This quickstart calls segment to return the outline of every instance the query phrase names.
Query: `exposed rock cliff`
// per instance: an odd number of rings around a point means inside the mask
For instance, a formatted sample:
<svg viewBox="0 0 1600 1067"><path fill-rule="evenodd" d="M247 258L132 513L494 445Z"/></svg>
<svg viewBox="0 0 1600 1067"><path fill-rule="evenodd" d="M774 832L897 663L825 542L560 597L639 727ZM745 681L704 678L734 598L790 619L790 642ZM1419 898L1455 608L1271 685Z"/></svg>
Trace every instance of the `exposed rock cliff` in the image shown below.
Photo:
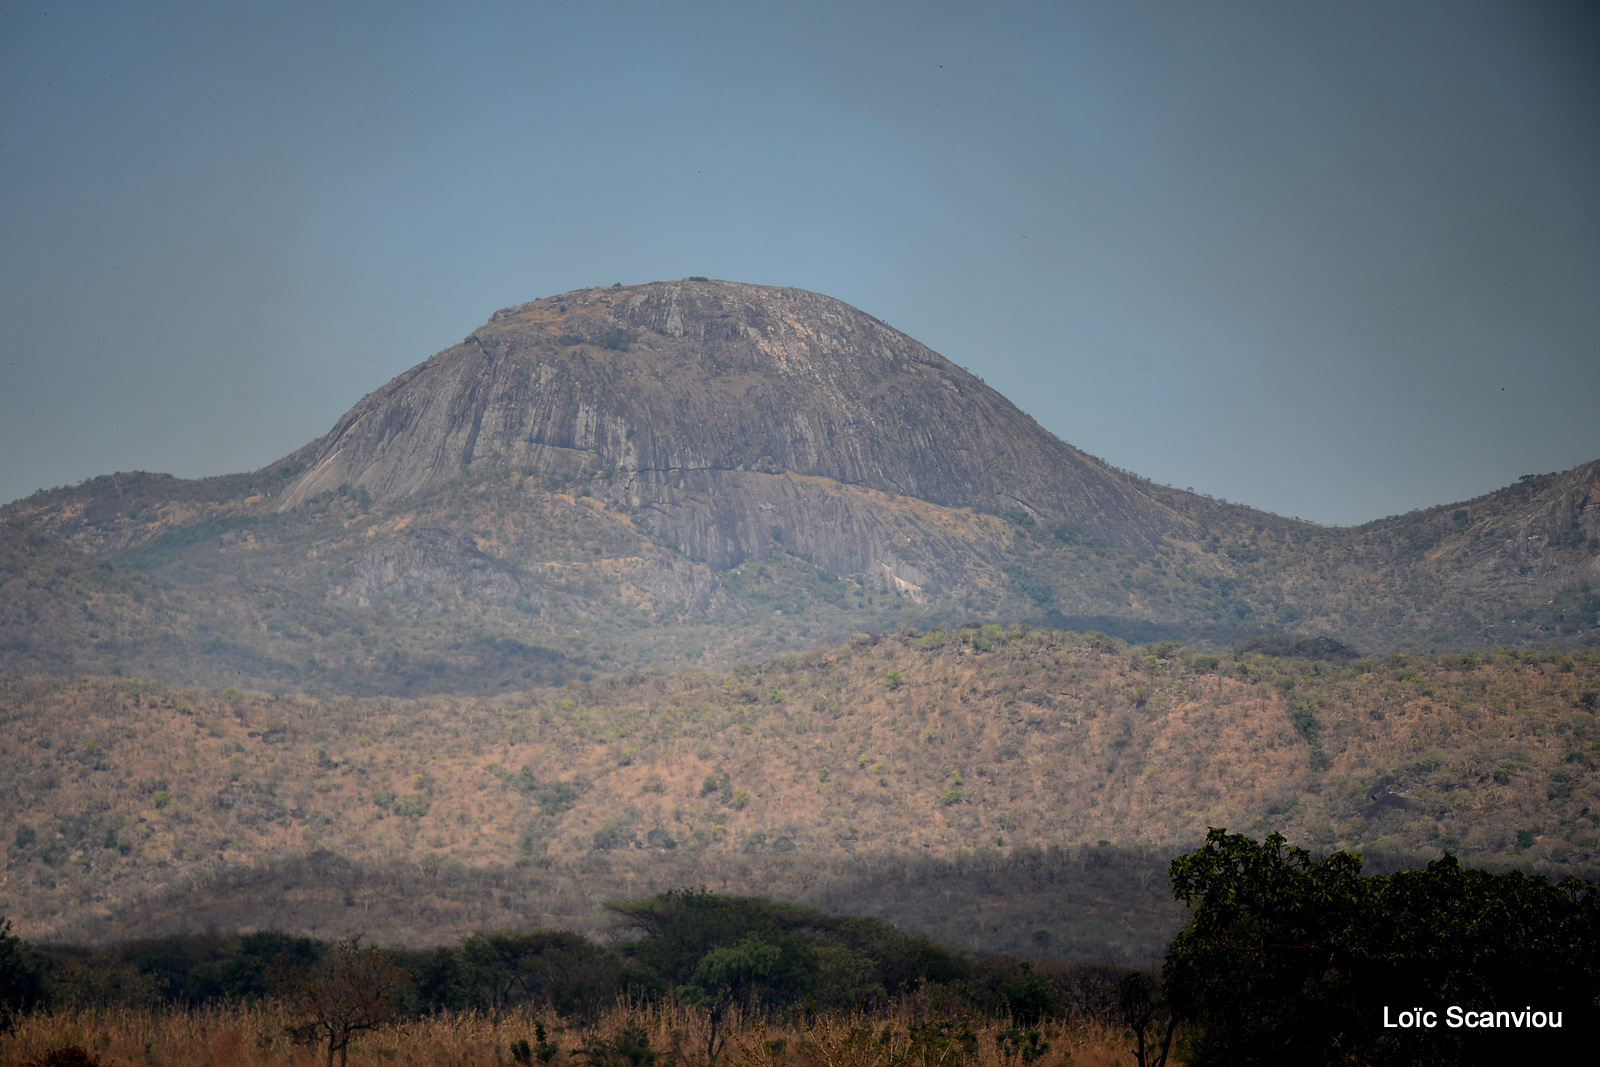
<svg viewBox="0 0 1600 1067"><path fill-rule="evenodd" d="M365 397L326 435L289 458L305 467L277 498L285 509L342 484L365 487L379 502L414 495L468 472L529 466L548 472L614 467L616 497L646 513L659 533L716 566L735 566L778 537L841 573L889 573L909 584L950 587L968 564L997 559L988 537L953 536L938 523L884 512L874 497L886 492L950 507L992 512L1021 507L1040 520L1071 523L1127 551L1144 552L1192 524L1150 496L1145 483L1107 467L1057 439L980 380L916 341L836 299L800 290L715 281L686 281L578 291L503 310L471 336Z"/></svg>

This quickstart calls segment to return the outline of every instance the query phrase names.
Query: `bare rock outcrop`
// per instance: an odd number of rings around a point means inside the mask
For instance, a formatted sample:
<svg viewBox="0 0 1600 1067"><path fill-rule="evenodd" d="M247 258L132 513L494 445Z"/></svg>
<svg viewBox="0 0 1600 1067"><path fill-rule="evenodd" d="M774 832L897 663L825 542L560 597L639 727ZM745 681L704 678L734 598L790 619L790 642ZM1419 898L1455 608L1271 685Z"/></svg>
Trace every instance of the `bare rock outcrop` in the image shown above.
<svg viewBox="0 0 1600 1067"><path fill-rule="evenodd" d="M1192 523L1148 493L1146 483L1108 467L1054 437L980 380L909 337L839 300L800 290L715 281L684 281L574 292L503 310L471 336L365 397L326 435L289 458L303 470L276 498L284 509L340 485L364 486L379 502L418 494L468 472L529 467L552 473L610 467L618 500L646 512L658 532L716 566L736 566L778 535L842 573L869 573L886 568L910 583L958 584L966 566L993 560L989 546L914 522L886 523L867 498L837 491L839 486L989 513L1020 507L1040 521L1071 524L1128 551L1145 552Z"/></svg>
<svg viewBox="0 0 1600 1067"><path fill-rule="evenodd" d="M521 582L506 568L481 554L470 541L442 530L407 530L372 544L351 563L348 581L334 592L330 598L366 608L385 598L414 605L430 602L433 596L478 598L491 603L508 603L524 593Z"/></svg>

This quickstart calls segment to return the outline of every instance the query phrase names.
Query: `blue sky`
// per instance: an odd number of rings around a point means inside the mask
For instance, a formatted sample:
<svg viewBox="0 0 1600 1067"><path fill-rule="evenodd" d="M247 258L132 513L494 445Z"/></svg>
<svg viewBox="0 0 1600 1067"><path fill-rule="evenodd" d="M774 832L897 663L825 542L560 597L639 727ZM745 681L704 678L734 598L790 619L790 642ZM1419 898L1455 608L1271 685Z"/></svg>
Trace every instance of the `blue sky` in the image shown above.
<svg viewBox="0 0 1600 1067"><path fill-rule="evenodd" d="M977 373L1067 442L1156 480L1323 522L1349 523L1461 498L1600 456L1600 32L1586 5L1526 3L350 3L12 3L0 7L0 501L118 469L196 476L260 467L323 432L362 394L469 333L499 307L578 287L702 275L820 290L869 311Z"/></svg>

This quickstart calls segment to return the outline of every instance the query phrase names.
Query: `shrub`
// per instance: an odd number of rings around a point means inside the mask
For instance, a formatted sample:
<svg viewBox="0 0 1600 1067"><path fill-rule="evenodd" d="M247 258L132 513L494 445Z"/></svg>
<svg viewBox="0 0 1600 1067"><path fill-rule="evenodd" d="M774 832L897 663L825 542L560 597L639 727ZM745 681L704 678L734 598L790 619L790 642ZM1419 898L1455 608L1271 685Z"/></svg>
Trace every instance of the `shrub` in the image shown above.
<svg viewBox="0 0 1600 1067"><path fill-rule="evenodd" d="M419 818L427 814L431 805L427 798L417 794L395 796L392 809L396 815L411 818Z"/></svg>
<svg viewBox="0 0 1600 1067"><path fill-rule="evenodd" d="M1060 1006L1049 985L1034 973L1032 963L1024 960L1017 975L1001 984L998 991L999 999L1005 1011L1017 1025L1024 1027L1034 1027L1044 1020L1060 1013Z"/></svg>
<svg viewBox="0 0 1600 1067"><path fill-rule="evenodd" d="M637 341L638 336L637 332L619 328L613 328L602 332L596 339L594 343L601 347L609 350L624 351Z"/></svg>
<svg viewBox="0 0 1600 1067"><path fill-rule="evenodd" d="M568 931L540 927L531 931L491 930L474 932L458 950L463 980L473 1006L491 1011L495 1017L519 1003L542 1003L567 1016L586 1020L594 1018L614 993L621 963L614 952ZM554 1057L556 1047L548 1042L542 1025L536 1022L532 1053L543 1063Z"/></svg>
<svg viewBox="0 0 1600 1067"><path fill-rule="evenodd" d="M649 1033L645 1027L635 1024L629 1024L624 1026L608 1039L595 1035L575 1054L584 1059L590 1067L654 1067L659 1054L651 1048Z"/></svg>

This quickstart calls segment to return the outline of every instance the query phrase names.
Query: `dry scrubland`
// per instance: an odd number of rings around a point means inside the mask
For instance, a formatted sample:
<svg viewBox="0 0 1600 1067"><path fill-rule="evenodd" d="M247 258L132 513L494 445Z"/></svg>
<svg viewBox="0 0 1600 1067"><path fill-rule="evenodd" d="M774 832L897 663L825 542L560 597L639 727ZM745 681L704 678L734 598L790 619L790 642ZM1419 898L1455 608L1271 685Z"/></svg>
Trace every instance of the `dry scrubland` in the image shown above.
<svg viewBox="0 0 1600 1067"><path fill-rule="evenodd" d="M21 1065L63 1046L79 1046L108 1067L208 1064L218 1067L315 1067L325 1062L325 1048L293 1043L286 1031L299 1021L275 1005L161 1012L115 1009L53 1012L26 1017L12 1035L0 1037L0 1066ZM519 1010L496 1020L480 1014L448 1014L392 1025L357 1039L350 1048L350 1063L459 1067L498 1067L515 1062L514 1043L535 1040L535 1015ZM865 1025L878 1034L891 1026L903 1042L906 1030L929 1021L927 1006L910 1002L891 1012L863 1018L824 1018L810 1025L780 1024L736 1030L721 1061L729 1067L781 1067L785 1063L823 1067L891 1067L891 1049L850 1040L849 1030ZM590 1026L542 1015L550 1043L561 1049L549 1062L554 1067L601 1063L621 1067L629 1059L615 1055L608 1059L578 1055L580 1048L609 1045L626 1030L645 1036L661 1067L696 1061L693 1050L704 1046L707 1021L702 1012L674 1007L648 1008L623 1005ZM1039 1029L1050 1050L1032 1062L1041 1067L1069 1064L1092 1067L1126 1062L1129 1040L1119 1032L1091 1023L1044 1023ZM1010 1022L974 1021L970 1028L977 1041L973 1054L940 1067L1019 1067L1022 1059L1001 1043ZM765 1043L782 1040L790 1054L774 1058ZM809 1053L798 1053L804 1042L811 1044Z"/></svg>
<svg viewBox="0 0 1600 1067"><path fill-rule="evenodd" d="M960 929L892 909L920 871L940 861L1019 885L1036 869L1043 893L1062 862L1092 873L1099 842L1167 857L1194 847L1209 826L1283 834L1319 849L1358 848L1379 868L1455 850L1469 864L1591 874L1600 850L1600 733L1595 729L1600 653L1507 653L1337 661L1197 653L1168 644L1134 648L1094 635L990 626L873 638L717 674L647 671L499 697L324 701L249 692L177 690L126 680L0 680L0 786L6 854L0 906L25 938L110 937L203 924L366 932L397 943L436 943L477 926L540 922L593 930L600 899L692 884L842 906L827 893L852 871L876 870L879 916L968 947L1003 948ZM1157 860L1117 882L1085 880L1072 903L1115 926L1155 926L1156 951L1177 922ZM196 909L210 887L261 909L246 915ZM405 871L404 891L386 889L374 870Z"/></svg>

